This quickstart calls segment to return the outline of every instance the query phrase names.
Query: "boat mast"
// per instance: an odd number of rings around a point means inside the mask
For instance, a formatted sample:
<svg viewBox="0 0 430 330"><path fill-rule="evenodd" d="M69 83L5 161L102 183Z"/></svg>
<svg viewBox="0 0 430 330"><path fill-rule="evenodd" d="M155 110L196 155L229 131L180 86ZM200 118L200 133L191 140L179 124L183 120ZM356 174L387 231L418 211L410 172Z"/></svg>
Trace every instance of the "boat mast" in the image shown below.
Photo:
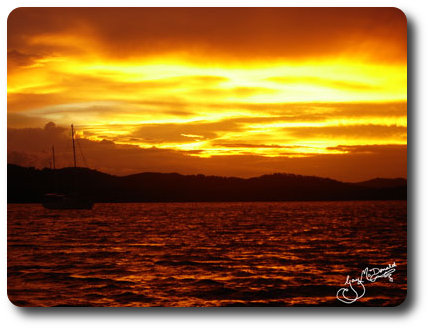
<svg viewBox="0 0 430 330"><path fill-rule="evenodd" d="M73 124L71 124L72 138L73 154L74 164L75 169L76 167L76 156L75 147L74 132L74 128Z"/></svg>
<svg viewBox="0 0 430 330"><path fill-rule="evenodd" d="M54 145L52 145L52 166L54 170L56 168L55 163L55 152Z"/></svg>

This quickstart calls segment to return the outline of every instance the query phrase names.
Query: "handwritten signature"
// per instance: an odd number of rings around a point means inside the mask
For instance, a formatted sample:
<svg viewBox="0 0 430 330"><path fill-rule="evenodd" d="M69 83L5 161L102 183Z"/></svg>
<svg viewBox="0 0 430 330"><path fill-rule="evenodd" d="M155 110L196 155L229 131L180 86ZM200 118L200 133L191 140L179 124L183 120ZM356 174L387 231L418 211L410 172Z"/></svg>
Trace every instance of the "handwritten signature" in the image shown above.
<svg viewBox="0 0 430 330"><path fill-rule="evenodd" d="M392 274L395 272L397 266L394 261L393 264L389 264L388 267L382 268L372 268L370 269L367 267L362 271L359 277L355 278L351 278L347 275L344 285L347 286L338 290L336 295L337 299L344 303L349 304L353 303L364 296L366 291L364 284L365 281L372 283L381 278L388 278L389 282L393 282Z"/></svg>

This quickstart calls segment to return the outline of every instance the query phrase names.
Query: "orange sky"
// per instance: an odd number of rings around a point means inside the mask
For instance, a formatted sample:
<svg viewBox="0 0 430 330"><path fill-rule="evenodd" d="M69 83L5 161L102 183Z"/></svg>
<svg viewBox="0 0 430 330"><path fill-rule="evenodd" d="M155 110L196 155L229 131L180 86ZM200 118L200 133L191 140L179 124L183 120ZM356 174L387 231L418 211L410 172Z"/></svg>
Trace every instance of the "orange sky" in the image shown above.
<svg viewBox="0 0 430 330"><path fill-rule="evenodd" d="M278 172L325 176L352 181L377 177L406 177L407 109L407 69L406 18L399 10L391 8L130 8L21 8L12 12L8 21L8 161L24 165L49 166L49 146L56 145L60 166L70 166L68 128L73 121L88 164L80 164L117 174L150 171L249 176Z"/></svg>

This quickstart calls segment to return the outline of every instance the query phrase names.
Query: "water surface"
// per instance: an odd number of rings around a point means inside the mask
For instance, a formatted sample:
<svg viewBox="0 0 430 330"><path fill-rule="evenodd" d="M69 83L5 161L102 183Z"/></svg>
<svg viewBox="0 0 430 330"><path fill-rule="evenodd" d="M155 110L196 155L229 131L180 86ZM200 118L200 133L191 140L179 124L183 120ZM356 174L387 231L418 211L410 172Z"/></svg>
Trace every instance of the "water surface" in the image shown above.
<svg viewBox="0 0 430 330"><path fill-rule="evenodd" d="M300 306L304 305L367 306L393 306L403 301L406 293L406 201L354 202L190 203L96 204L93 210L47 210L36 204L8 204L8 295L14 303L21 306ZM353 304L347 305L335 299L338 289L344 287L346 276L357 277L365 267L384 267L394 262L397 266L391 283L386 277L365 285L366 294Z"/></svg>

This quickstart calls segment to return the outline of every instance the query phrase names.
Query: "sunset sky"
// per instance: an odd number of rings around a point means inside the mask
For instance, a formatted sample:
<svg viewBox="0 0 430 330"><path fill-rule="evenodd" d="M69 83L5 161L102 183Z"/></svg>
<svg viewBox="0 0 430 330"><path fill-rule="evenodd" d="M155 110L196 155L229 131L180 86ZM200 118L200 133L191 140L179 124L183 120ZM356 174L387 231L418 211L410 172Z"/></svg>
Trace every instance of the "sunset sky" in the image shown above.
<svg viewBox="0 0 430 330"><path fill-rule="evenodd" d="M264 8L21 8L10 13L8 24L8 162L27 166L48 167L52 144L56 149L58 167L71 166L70 123L77 128L79 165L119 175L146 171L237 176L246 177L279 172L324 176L346 181L356 181L379 177L406 177L407 111L407 34L406 19L402 12L393 8Z"/></svg>

